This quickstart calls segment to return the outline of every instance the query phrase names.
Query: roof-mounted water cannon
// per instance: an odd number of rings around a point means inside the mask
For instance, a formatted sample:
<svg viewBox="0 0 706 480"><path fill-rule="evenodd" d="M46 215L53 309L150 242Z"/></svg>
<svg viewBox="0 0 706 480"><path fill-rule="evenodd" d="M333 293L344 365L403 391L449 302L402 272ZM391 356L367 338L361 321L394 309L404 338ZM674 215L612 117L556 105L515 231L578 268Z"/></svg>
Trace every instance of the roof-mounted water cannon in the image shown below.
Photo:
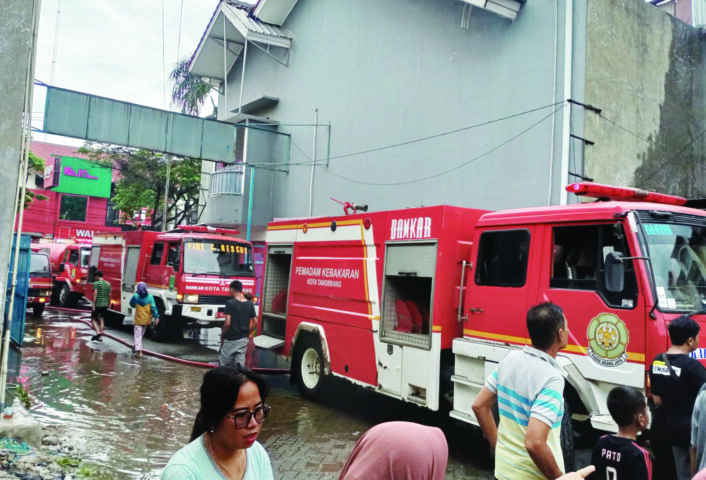
<svg viewBox="0 0 706 480"><path fill-rule="evenodd" d="M566 191L577 195L595 198L601 200L628 201L634 201L656 203L675 205L684 205L688 200L683 197L658 193L630 187L619 187L589 182L578 182L566 186Z"/></svg>
<svg viewBox="0 0 706 480"><path fill-rule="evenodd" d="M364 212L368 212L368 204L357 204L349 202L342 202L330 196L330 199L342 205L344 210L345 215L349 215L357 211ZM351 211L348 210L353 210Z"/></svg>
<svg viewBox="0 0 706 480"><path fill-rule="evenodd" d="M213 234L232 235L236 235L240 233L239 230L216 227L209 226L205 225L180 225L176 228L179 230L188 232L205 233Z"/></svg>

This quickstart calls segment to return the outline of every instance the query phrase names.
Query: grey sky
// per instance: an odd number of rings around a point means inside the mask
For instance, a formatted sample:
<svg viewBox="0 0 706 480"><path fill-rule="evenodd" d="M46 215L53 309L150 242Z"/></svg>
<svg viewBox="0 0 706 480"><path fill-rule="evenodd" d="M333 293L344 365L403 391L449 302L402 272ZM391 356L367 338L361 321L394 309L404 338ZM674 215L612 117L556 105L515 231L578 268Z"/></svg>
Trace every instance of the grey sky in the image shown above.
<svg viewBox="0 0 706 480"><path fill-rule="evenodd" d="M172 109L169 102L171 84L166 78L178 59L193 53L210 17L218 4L218 0L62 0L54 83L56 86L159 108ZM55 38L55 30L59 0L42 0L35 78L49 84ZM39 128L44 109L44 88L35 86L33 105L33 125ZM35 134L35 139L57 143L81 144L58 137ZM162 5L164 5L164 52L165 64L163 76ZM180 37L180 10L183 2L183 8ZM210 103L204 106L205 113L210 112Z"/></svg>

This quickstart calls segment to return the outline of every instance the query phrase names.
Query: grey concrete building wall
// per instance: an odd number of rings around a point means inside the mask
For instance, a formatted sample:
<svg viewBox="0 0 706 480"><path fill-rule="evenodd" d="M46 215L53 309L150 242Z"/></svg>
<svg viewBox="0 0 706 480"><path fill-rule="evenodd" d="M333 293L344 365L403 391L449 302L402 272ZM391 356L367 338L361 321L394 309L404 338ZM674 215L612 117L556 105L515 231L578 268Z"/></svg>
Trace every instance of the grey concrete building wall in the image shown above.
<svg viewBox="0 0 706 480"><path fill-rule="evenodd" d="M273 201L273 217L300 216L308 214L311 158L314 128L290 125L312 123L317 108L319 123L332 123L330 140L325 128L319 128L317 146L319 166L315 169L313 215L341 213L341 206L328 198L367 204L374 210L438 204L449 204L493 209L557 203L566 178L560 178L562 107L546 107L563 100L564 1L527 1L514 23L479 8L468 11L463 2L451 0L344 0L332 2L300 0L283 26L295 35L288 67L282 66L252 46L248 51L243 92L243 104L264 95L280 98L276 107L256 113L280 122L279 131L292 134L290 173L274 173L271 191L262 192ZM229 105L225 107L220 97L219 114L237 109L242 59L238 60L228 76ZM466 128L505 117L511 118L475 128ZM433 139L405 144L411 140L436 135ZM329 144L331 157L325 158ZM538 109L522 116L518 113Z"/></svg>
<svg viewBox="0 0 706 480"><path fill-rule="evenodd" d="M33 60L32 53L34 28L33 17L34 10L39 11L39 2L23 0L4 0L2 4L2 14L0 18L0 66L0 90L2 97L0 104L0 176L0 229L3 237L0 241L0 276L0 292L5 292L12 237L14 219L13 210L17 191L22 132L22 122L28 73L31 68ZM0 312L5 302L5 294L0 296Z"/></svg>
<svg viewBox="0 0 706 480"><path fill-rule="evenodd" d="M703 41L698 30L640 0L589 0L587 14L587 40L585 98L587 102L603 109L601 116L585 111L585 137L596 140L596 145L585 147L586 173L598 182L632 186L687 196L706 196L704 176L704 77Z"/></svg>

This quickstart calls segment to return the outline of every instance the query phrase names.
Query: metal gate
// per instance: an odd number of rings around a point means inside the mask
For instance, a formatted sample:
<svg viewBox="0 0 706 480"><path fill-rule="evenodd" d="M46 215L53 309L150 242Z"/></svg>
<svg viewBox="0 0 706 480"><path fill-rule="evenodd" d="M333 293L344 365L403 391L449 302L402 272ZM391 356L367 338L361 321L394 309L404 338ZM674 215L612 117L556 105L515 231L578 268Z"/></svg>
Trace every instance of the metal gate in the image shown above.
<svg viewBox="0 0 706 480"><path fill-rule="evenodd" d="M26 308L29 280L30 258L31 253L30 248L31 239L29 235L21 235L20 240L20 248L18 260L18 265L13 311L11 319L10 339L18 345L22 346L24 335ZM13 244L10 257L10 265L8 275L5 310L5 318L8 318L11 297L13 272L15 267L14 263L15 257L15 244L17 235L15 234L13 238Z"/></svg>

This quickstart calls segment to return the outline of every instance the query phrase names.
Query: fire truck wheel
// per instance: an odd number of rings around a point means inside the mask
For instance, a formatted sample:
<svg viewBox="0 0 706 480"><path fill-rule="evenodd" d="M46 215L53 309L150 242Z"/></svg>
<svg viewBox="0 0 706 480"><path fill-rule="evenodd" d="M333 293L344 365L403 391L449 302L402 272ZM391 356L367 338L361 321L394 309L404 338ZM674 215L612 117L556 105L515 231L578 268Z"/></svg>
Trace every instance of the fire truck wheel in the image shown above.
<svg viewBox="0 0 706 480"><path fill-rule="evenodd" d="M38 317L42 315L46 306L43 304L36 304L32 306L33 310L33 316Z"/></svg>
<svg viewBox="0 0 706 480"><path fill-rule="evenodd" d="M296 349L298 350L297 361L294 366L298 387L302 396L311 399L316 399L323 382L324 372L323 356L320 341L316 339L308 336L302 339L302 344Z"/></svg>
<svg viewBox="0 0 706 480"><path fill-rule="evenodd" d="M561 447L565 466L565 471L574 471L575 467L574 433L571 416L571 411L567 402L564 402L564 412L561 425L560 436Z"/></svg>
<svg viewBox="0 0 706 480"><path fill-rule="evenodd" d="M60 307L68 307L71 302L71 294L68 285L65 284L61 286L58 299Z"/></svg>

